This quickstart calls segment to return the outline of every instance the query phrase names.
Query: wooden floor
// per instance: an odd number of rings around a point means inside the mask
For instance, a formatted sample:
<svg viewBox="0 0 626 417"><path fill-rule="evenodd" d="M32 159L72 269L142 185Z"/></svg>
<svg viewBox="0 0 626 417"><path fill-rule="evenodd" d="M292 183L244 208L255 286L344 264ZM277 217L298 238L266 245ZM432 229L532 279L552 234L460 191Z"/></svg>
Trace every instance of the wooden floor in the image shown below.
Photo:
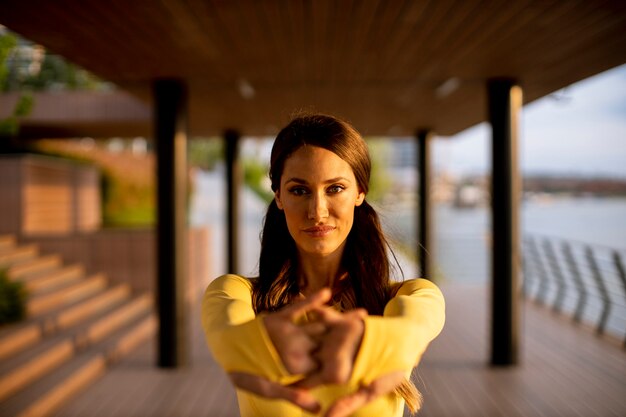
<svg viewBox="0 0 626 417"><path fill-rule="evenodd" d="M530 303L524 303L522 365L514 368L491 368L486 365L488 356L487 317L487 290L483 287L442 287L447 301L447 323L442 335L429 347L416 375L418 387L424 395L425 404L419 415L431 417L518 416L626 416L626 351L617 343L598 337L543 308ZM57 413L57 417L108 416L211 416L238 416L235 395L224 374L209 356L200 333L199 324L196 317L193 323L192 366L184 370L166 371L154 368L154 348L146 346L120 364L94 385L86 389L82 395Z"/></svg>

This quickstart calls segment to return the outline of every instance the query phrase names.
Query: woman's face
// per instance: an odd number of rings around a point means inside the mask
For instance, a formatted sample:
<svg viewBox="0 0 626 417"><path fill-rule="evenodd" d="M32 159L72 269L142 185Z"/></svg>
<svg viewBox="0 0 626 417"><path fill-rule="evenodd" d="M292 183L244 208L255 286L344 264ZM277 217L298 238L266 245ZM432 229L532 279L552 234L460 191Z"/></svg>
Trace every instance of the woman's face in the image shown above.
<svg viewBox="0 0 626 417"><path fill-rule="evenodd" d="M351 166L334 153L323 148L312 146L303 146L291 155L285 162L279 189L275 194L277 205L285 214L288 229L296 244L301 255L309 255L324 256L334 254L340 254L353 223L355 207L361 205L366 196L359 189Z"/></svg>

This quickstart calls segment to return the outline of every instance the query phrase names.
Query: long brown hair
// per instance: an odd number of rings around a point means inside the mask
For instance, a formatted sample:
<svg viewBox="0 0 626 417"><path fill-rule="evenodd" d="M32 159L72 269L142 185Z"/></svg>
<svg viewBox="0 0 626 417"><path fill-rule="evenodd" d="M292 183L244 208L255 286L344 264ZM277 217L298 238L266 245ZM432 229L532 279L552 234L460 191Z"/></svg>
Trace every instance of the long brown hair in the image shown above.
<svg viewBox="0 0 626 417"><path fill-rule="evenodd" d="M382 315L385 305L394 296L394 288L390 278L391 270L387 251L392 252L383 234L378 214L365 200L361 205L355 207L353 226L348 235L342 259L342 267L347 273L347 278L339 281L337 287L333 289L333 302L344 311L359 307L364 308L372 315ZM269 173L273 192L279 190L285 161L302 146L316 146L333 152L350 165L353 171L360 191L367 195L371 170L371 162L367 146L361 136L350 124L331 116L316 114L297 117L278 133L272 149ZM261 249L259 265L259 276L253 287L252 298L255 312L275 311L293 302L300 292L298 276L297 253L296 245L288 230L284 213L273 200L270 204L265 217L261 240ZM407 381L395 391L404 398L412 412L419 408L419 394L411 381Z"/></svg>

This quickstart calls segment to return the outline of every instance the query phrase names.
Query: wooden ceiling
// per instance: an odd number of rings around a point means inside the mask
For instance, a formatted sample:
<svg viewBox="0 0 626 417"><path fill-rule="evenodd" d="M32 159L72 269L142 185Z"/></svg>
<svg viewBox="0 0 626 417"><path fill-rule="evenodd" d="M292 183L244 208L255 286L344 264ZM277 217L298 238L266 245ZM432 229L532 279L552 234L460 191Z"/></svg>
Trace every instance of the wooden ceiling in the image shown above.
<svg viewBox="0 0 626 417"><path fill-rule="evenodd" d="M0 23L149 102L152 82L159 78L180 78L188 83L190 94L190 130L192 135L213 135L234 127L246 135L274 134L297 110L315 110L339 115L353 122L366 135L413 135L418 128L431 128L441 135L451 135L486 119L485 80L494 77L513 77L522 84L526 104L570 84L626 62L626 1L574 0L464 1L442 0L230 0L133 0L4 0L0 2Z"/></svg>

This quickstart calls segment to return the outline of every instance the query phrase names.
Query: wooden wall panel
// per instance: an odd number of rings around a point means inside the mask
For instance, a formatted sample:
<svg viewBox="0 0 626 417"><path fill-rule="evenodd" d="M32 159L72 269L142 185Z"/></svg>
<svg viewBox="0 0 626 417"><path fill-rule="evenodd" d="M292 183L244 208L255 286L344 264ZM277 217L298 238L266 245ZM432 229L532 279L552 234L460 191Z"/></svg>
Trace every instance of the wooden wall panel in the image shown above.
<svg viewBox="0 0 626 417"><path fill-rule="evenodd" d="M0 159L0 233L14 233L21 223L20 218L21 197L20 196L20 180L19 159L8 156L2 156Z"/></svg>
<svg viewBox="0 0 626 417"><path fill-rule="evenodd" d="M71 231L73 227L73 204L72 181L72 167L64 164L39 160L34 158L26 157L22 166L24 177L22 185L23 189L22 209L23 215L21 231L26 234L31 233L62 233Z"/></svg>
<svg viewBox="0 0 626 417"><path fill-rule="evenodd" d="M0 157L0 233L25 234L58 233L67 233L75 231L94 231L101 227L101 212L100 175L98 169L92 166L80 166L68 161L31 155L23 156Z"/></svg>
<svg viewBox="0 0 626 417"><path fill-rule="evenodd" d="M100 184L100 176L98 170L93 167L77 167L74 171L74 180L76 220L75 228L79 231L92 231L100 229L102 222L101 195Z"/></svg>

